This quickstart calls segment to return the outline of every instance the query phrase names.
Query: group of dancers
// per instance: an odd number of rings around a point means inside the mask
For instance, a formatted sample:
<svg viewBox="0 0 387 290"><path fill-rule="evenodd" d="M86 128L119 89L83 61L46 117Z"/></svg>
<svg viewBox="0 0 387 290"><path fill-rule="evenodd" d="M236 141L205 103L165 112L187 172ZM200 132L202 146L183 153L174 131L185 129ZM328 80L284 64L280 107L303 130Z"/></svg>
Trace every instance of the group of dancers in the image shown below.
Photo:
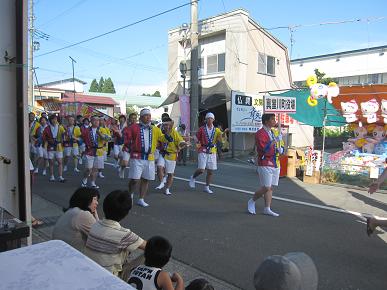
<svg viewBox="0 0 387 290"><path fill-rule="evenodd" d="M47 117L44 113L37 119L34 113L29 113L30 137L30 146L36 174L42 169L42 174L47 176L47 166L49 170L49 181L66 182L62 173L67 171L70 160L74 161L74 169L76 173L80 172L78 165L84 163L83 175L81 179L81 187L100 188L96 183L97 178L104 178L103 171L109 150L108 143L114 141L113 152L115 163L120 178L125 178L125 171L129 166L129 192L134 196L134 191L139 191L138 205L144 207L150 206L145 200L149 185L149 181L155 180L156 172L160 182L156 189L164 189L165 195L170 195L177 158L187 146L191 146L191 140L197 150L197 168L189 180L189 187L195 188L197 177L207 171L205 185L202 191L212 194L211 184L214 172L217 168L217 145L222 142L223 131L214 126L215 117L213 113L208 112L205 117L205 124L199 128L198 132L194 135L183 134L174 128L174 123L166 113L162 117L162 123L158 126L151 124L151 113L149 109L141 109L137 122L137 114L133 113L128 116L122 115L108 126L104 117L93 116L89 119L82 116L68 116L60 123L58 116L53 114ZM247 209L250 214L255 214L255 200L264 195L265 203L264 214L272 216L280 216L270 209L273 184L278 186L279 170L278 156L281 152L281 142L271 129L275 124L275 114L263 114L263 128L256 133L257 159L258 170L261 187L249 201ZM58 178L54 177L54 168L57 164Z"/></svg>

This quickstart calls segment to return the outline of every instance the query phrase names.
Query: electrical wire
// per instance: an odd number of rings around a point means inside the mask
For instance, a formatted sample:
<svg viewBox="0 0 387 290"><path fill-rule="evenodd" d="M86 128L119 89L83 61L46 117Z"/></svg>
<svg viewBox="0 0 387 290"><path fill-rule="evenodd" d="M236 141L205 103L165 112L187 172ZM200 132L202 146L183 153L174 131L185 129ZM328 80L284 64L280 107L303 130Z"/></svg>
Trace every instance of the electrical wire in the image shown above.
<svg viewBox="0 0 387 290"><path fill-rule="evenodd" d="M109 31L95 36L66 46L61 48L56 49L36 56L36 58L39 57L47 55L73 47L78 45L84 43L91 41L116 32L124 29L130 27L134 26L141 23L152 19L171 12L192 4L192 1L189 2L170 9L166 10L163 11L153 15L139 20L134 22Z"/></svg>
<svg viewBox="0 0 387 290"><path fill-rule="evenodd" d="M60 17L65 16L63 15L69 14L70 11L74 9L81 5L87 1L89 0L81 0L79 1L69 8L63 11L54 17L40 25L37 27L40 28L44 26L48 26L46 25L52 22L55 21Z"/></svg>

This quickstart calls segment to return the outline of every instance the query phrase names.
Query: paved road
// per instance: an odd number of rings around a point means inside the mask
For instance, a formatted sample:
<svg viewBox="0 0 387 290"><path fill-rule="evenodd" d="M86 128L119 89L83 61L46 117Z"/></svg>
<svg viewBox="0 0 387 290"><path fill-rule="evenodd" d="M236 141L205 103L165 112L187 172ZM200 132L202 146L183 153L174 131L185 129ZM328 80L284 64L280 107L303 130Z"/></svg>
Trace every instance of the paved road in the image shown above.
<svg viewBox="0 0 387 290"><path fill-rule="evenodd" d="M166 196L153 189L157 184L153 182L147 201L152 205L146 209L135 206L128 217L123 222L123 224L147 239L153 235L162 235L170 239L174 246L173 253L174 258L237 286L243 289L252 289L252 276L257 266L267 255L282 254L293 251L303 251L310 255L316 263L319 273L319 289L352 289L377 290L387 289L387 244L376 236L370 239L366 236L364 223L356 216L275 200L272 207L282 215L278 219L261 215L251 216L246 213L246 204L249 194L226 189L216 188L213 196L202 192L202 185L198 185L196 190L189 189L186 181L176 180L172 192L173 196ZM214 183L253 192L257 185L254 169L243 164L225 162L217 173ZM48 182L46 178L38 177L34 190L39 195L61 206L66 206L72 193L78 186L81 177L69 176L68 182L64 184ZM282 179L277 196L325 206L324 198L318 196L334 194L335 190L342 192L341 188L328 187L327 193L322 192L322 187L315 187L313 192L301 186L298 182L288 179ZM107 166L104 181L100 180L102 197L115 188L126 188L127 180L119 180L111 167ZM177 167L177 176L187 178L193 170L193 166ZM387 203L367 200L364 196L364 203L372 203L381 214L387 210ZM262 209L262 202L257 202L257 212Z"/></svg>

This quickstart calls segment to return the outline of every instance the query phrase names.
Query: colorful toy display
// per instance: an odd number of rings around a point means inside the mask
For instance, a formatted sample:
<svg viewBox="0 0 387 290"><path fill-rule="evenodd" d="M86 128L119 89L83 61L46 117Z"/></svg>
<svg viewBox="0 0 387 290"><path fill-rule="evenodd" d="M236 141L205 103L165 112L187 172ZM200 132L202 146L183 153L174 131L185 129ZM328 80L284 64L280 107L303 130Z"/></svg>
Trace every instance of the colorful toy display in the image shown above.
<svg viewBox="0 0 387 290"><path fill-rule="evenodd" d="M327 85L316 82L318 81L316 75L312 75L307 78L306 82L310 89L310 95L307 100L308 105L312 107L316 106L318 103L318 99L327 98L328 102L332 104L332 99L333 97L337 97L339 94L339 88L336 83L332 82L327 86Z"/></svg>
<svg viewBox="0 0 387 290"><path fill-rule="evenodd" d="M360 104L363 117L367 119L367 123L369 123L369 124L377 122L378 120L376 113L379 109L379 104L376 99L372 99L366 102L363 102Z"/></svg>
<svg viewBox="0 0 387 290"><path fill-rule="evenodd" d="M349 123L354 122L357 120L356 113L358 110L358 106L355 100L352 100L348 102L341 102L341 106L343 115L343 117L345 117L347 122Z"/></svg>

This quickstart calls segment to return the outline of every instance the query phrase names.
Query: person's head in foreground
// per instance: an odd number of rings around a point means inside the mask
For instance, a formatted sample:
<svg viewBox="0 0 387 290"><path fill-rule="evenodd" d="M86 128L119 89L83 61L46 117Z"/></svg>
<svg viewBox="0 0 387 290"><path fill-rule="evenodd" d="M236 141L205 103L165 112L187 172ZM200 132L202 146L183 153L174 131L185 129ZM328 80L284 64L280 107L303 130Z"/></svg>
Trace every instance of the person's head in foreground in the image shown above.
<svg viewBox="0 0 387 290"><path fill-rule="evenodd" d="M119 222L128 215L129 212L132 207L132 199L128 191L124 190L115 190L107 195L103 203L103 209L106 219L115 220L113 221Z"/></svg>
<svg viewBox="0 0 387 290"><path fill-rule="evenodd" d="M171 256L172 250L172 246L168 240L160 236L154 236L148 240L146 245L144 254L145 260L145 265L149 267L161 268L165 266L168 262Z"/></svg>
<svg viewBox="0 0 387 290"><path fill-rule="evenodd" d="M316 290L318 285L318 277L317 270L313 261L307 254L300 252L292 252L283 256L277 255L267 257L259 266L254 275L254 285L256 290Z"/></svg>
<svg viewBox="0 0 387 290"><path fill-rule="evenodd" d="M206 280L201 278L191 281L190 284L184 289L187 290L214 290L214 287Z"/></svg>
<svg viewBox="0 0 387 290"><path fill-rule="evenodd" d="M72 208L77 207L85 211L89 211L94 214L97 208L100 195L97 189L91 188L78 188L71 197L69 203L69 209Z"/></svg>

